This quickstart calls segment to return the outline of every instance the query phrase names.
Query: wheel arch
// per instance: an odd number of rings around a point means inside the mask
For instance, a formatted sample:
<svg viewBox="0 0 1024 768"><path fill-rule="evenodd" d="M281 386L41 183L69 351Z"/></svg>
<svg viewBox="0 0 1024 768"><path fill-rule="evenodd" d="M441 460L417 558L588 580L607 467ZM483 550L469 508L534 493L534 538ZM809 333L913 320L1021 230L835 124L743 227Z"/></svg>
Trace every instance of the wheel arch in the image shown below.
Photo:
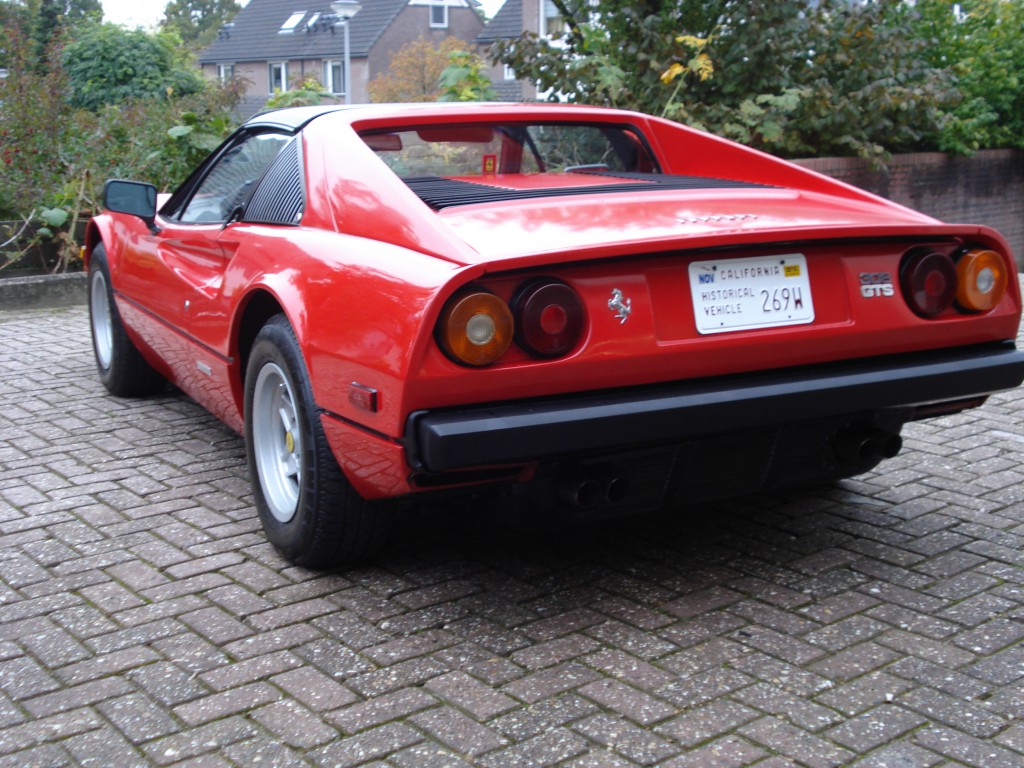
<svg viewBox="0 0 1024 768"><path fill-rule="evenodd" d="M234 382L241 412L243 411L245 374L254 340L261 329L270 318L278 314L287 314L279 298L270 291L261 287L250 292L242 304L237 320L235 332L235 348L237 352L236 381Z"/></svg>
<svg viewBox="0 0 1024 768"><path fill-rule="evenodd" d="M107 250L108 264L111 257L110 243L112 238L111 223L107 217L101 215L91 218L87 223L85 232L83 258L84 269L88 270L91 255L97 246L103 244Z"/></svg>

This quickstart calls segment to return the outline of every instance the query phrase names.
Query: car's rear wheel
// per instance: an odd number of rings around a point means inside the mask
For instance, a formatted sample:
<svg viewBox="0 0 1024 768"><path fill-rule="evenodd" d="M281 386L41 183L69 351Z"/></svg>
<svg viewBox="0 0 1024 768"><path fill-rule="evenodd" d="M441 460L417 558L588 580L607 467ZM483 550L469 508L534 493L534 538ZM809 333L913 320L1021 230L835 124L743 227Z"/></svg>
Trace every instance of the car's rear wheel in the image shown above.
<svg viewBox="0 0 1024 768"><path fill-rule="evenodd" d="M374 553L384 541L391 526L393 511L387 503L366 501L352 488L338 465L326 439L313 396L308 374L293 330L283 314L271 318L256 335L246 369L245 390L245 425L247 457L256 505L268 540L291 562L307 567L322 568L360 561Z"/></svg>
<svg viewBox="0 0 1024 768"><path fill-rule="evenodd" d="M88 299L90 314L90 326L96 362L100 380L110 393L124 397L142 396L156 393L165 386L165 378L150 366L128 336L114 299L110 278L110 271L105 247L101 244L95 247L90 257L88 280Z"/></svg>

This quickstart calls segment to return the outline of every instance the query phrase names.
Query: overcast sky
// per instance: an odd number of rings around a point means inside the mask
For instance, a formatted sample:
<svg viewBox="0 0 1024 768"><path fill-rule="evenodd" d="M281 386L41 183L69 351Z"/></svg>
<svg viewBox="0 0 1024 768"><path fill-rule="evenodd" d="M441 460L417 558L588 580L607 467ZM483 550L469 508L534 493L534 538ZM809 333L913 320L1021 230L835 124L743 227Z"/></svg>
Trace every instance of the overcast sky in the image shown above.
<svg viewBox="0 0 1024 768"><path fill-rule="evenodd" d="M153 28L163 17L163 12L169 0L101 0L104 13L104 20L133 27L140 26L146 28ZM501 5L504 0L482 0L482 4L488 16L492 16ZM248 0L240 0L241 4L245 5Z"/></svg>

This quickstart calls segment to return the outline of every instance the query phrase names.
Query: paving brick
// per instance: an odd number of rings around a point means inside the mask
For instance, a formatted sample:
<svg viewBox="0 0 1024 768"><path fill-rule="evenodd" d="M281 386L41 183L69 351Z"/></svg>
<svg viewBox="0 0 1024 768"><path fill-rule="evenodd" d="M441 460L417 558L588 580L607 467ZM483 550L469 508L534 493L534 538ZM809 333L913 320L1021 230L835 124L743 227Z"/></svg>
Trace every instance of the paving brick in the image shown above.
<svg viewBox="0 0 1024 768"><path fill-rule="evenodd" d="M277 700L281 696L278 691L265 683L253 683L245 686L214 694L174 707L173 712L187 724L193 726L229 717Z"/></svg>
<svg viewBox="0 0 1024 768"><path fill-rule="evenodd" d="M675 675L659 667L637 658L620 650L604 650L588 655L584 660L587 665L612 677L621 680L641 689L656 689L668 684L677 679Z"/></svg>
<svg viewBox="0 0 1024 768"><path fill-rule="evenodd" d="M327 724L316 714L294 700L277 701L257 709L249 715L288 745L303 750L308 750L322 745L333 740L338 736L338 732Z"/></svg>
<svg viewBox="0 0 1024 768"><path fill-rule="evenodd" d="M1004 729L1009 724L1006 720L991 713L986 708L975 703L966 702L944 693L927 688L917 688L902 695L899 700L900 705L927 717L929 721L946 724L977 738L990 738Z"/></svg>
<svg viewBox="0 0 1024 768"><path fill-rule="evenodd" d="M153 764L163 766L197 758L215 751L224 749L244 740L254 738L258 733L258 728L243 717L234 716L222 719L197 727L191 727L177 734L148 743L143 748L148 760Z"/></svg>
<svg viewBox="0 0 1024 768"><path fill-rule="evenodd" d="M630 760L641 765L652 765L679 753L679 747L652 732L622 718L606 713L601 713L574 724L573 729L591 740L616 752Z"/></svg>
<svg viewBox="0 0 1024 768"><path fill-rule="evenodd" d="M761 713L728 699L720 699L693 709L656 727L655 731L683 747L690 748L732 732L740 726L762 717ZM759 750L740 750L746 752L762 752Z"/></svg>
<svg viewBox="0 0 1024 768"><path fill-rule="evenodd" d="M24 701L22 705L30 714L37 718L87 707L112 698L124 695L132 691L132 686L125 680L114 677L90 682L56 691Z"/></svg>
<svg viewBox="0 0 1024 768"><path fill-rule="evenodd" d="M128 674L129 678L153 699L168 708L206 695L209 691L195 679L194 675L186 672L171 662L159 662L132 669Z"/></svg>
<svg viewBox="0 0 1024 768"><path fill-rule="evenodd" d="M450 707L438 707L410 716L409 721L427 734L451 748L458 754L474 758L508 744L508 740L492 729L482 725L466 715Z"/></svg>
<svg viewBox="0 0 1024 768"><path fill-rule="evenodd" d="M438 705L438 700L419 688L410 688L396 691L361 701L327 715L327 720L347 734L354 734L386 723L404 718L412 714Z"/></svg>
<svg viewBox="0 0 1024 768"><path fill-rule="evenodd" d="M166 736L178 732L181 726L157 704L142 694L131 694L119 698L101 702L96 708L133 744L140 744L155 738Z"/></svg>
<svg viewBox="0 0 1024 768"><path fill-rule="evenodd" d="M859 754L865 754L913 730L927 722L926 718L917 713L889 704L883 704L876 708L860 714L825 732L826 737Z"/></svg>
<svg viewBox="0 0 1024 768"><path fill-rule="evenodd" d="M809 669L815 673L832 680L841 681L847 681L868 673L880 668L900 657L898 653L875 642L865 642L824 659L810 665Z"/></svg>
<svg viewBox="0 0 1024 768"><path fill-rule="evenodd" d="M357 699L356 695L340 684L317 670L307 667L303 667L278 674L271 678L271 682L313 710L323 712L336 709L352 703Z"/></svg>
<svg viewBox="0 0 1024 768"><path fill-rule="evenodd" d="M363 764L375 759L384 757L404 749L423 740L423 735L403 723L389 723L344 740L336 741L311 753L318 765L342 768Z"/></svg>
<svg viewBox="0 0 1024 768"><path fill-rule="evenodd" d="M990 741L975 738L956 730L944 727L930 727L917 731L914 738L917 744L947 757L975 768L1018 768L1021 764L1021 755L999 746Z"/></svg>
<svg viewBox="0 0 1024 768"><path fill-rule="evenodd" d="M736 700L765 713L777 716L811 733L816 733L842 719L840 715L827 707L819 705L776 686L763 683L757 683L735 692L733 696Z"/></svg>
<svg viewBox="0 0 1024 768"><path fill-rule="evenodd" d="M302 666L302 660L290 652L283 651L248 659L204 672L199 675L199 679L213 691L222 691L265 679L273 675Z"/></svg>
<svg viewBox="0 0 1024 768"><path fill-rule="evenodd" d="M534 673L505 685L502 691L527 703L533 703L585 685L598 679L600 675L591 669L578 664L565 664Z"/></svg>
<svg viewBox="0 0 1024 768"><path fill-rule="evenodd" d="M581 737L565 730L557 729L484 756L478 762L482 768L506 768L510 766L530 766L530 768L544 768L557 764L587 751L589 744Z"/></svg>
<svg viewBox="0 0 1024 768"><path fill-rule="evenodd" d="M484 721L515 708L518 704L515 700L491 688L465 672L455 671L433 678L427 682L425 687L436 696L462 709L477 720Z"/></svg>
<svg viewBox="0 0 1024 768"><path fill-rule="evenodd" d="M975 654L990 655L1007 647L1018 643L1024 636L1024 627L1020 622L1002 618L993 619L970 631L961 634L953 639L954 644Z"/></svg>
<svg viewBox="0 0 1024 768"><path fill-rule="evenodd" d="M835 746L828 742L806 733L802 730L773 718L765 717L740 728L739 733L754 742L813 768L829 768L847 764L854 754L848 750Z"/></svg>
<svg viewBox="0 0 1024 768"><path fill-rule="evenodd" d="M223 768L251 765L393 768L613 768L650 764L665 768L753 768L1013 766L1024 765L1024 472L1024 390L994 396L983 409L905 426L905 452L873 471L837 484L709 506L699 514L677 513L574 526L570 535L506 526L478 512L485 500L441 501L407 517L396 542L373 563L341 573L316 573L287 564L263 537L254 513L241 439L176 390L142 401L108 397L96 381L82 308L1 316L0 386L11 393L0 416L0 767L97 765Z"/></svg>

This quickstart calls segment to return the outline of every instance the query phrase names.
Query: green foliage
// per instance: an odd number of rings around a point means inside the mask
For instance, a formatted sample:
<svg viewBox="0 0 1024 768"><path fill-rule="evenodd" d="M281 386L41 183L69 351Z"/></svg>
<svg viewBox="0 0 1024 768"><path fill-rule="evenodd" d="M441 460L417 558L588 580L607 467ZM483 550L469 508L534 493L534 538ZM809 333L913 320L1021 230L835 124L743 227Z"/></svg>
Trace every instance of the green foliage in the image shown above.
<svg viewBox="0 0 1024 768"><path fill-rule="evenodd" d="M484 71L483 61L476 54L461 50L449 52L447 65L439 77L439 85L441 89L440 101L487 101L496 98L489 79Z"/></svg>
<svg viewBox="0 0 1024 768"><path fill-rule="evenodd" d="M97 24L83 25L63 50L63 65L70 87L70 102L72 106L96 111L109 104L116 104L129 100L193 94L202 90L203 84L199 73L183 65L178 53L178 40L167 34L152 36L141 30L128 30L111 23Z"/></svg>
<svg viewBox="0 0 1024 768"><path fill-rule="evenodd" d="M430 40L422 37L408 43L392 55L388 70L374 77L368 85L372 102L379 103L430 102L437 101L441 95L440 76L448 64L448 55L463 48L465 42L450 35L435 46Z"/></svg>
<svg viewBox="0 0 1024 768"><path fill-rule="evenodd" d="M963 98L952 112L941 133L939 147L945 151L968 153L983 148L1024 147L1024 0L969 0L959 3L959 15L948 3L935 0L919 0L917 7L923 18L923 33L929 39L928 56L933 66L948 67L955 76Z"/></svg>
<svg viewBox="0 0 1024 768"><path fill-rule="evenodd" d="M552 0L566 23L566 31L552 41L532 34L496 44L491 56L512 66L518 76L535 80L552 98L630 108L666 116L787 156L837 152L877 158L888 152L930 146L941 130L945 110L958 98L949 73L925 60L924 43L916 34L917 16L899 0L853 3L842 0L750 0L742 4L727 0L698 0L682 3L665 0L640 0L625 7L611 0Z"/></svg>
<svg viewBox="0 0 1024 768"><path fill-rule="evenodd" d="M112 176L150 181L164 192L174 188L235 127L231 112L242 96L239 82L223 84L196 79L202 90L184 95L162 92L151 98L127 98L117 103L102 104L95 109L69 109L69 79L63 71L59 45L52 48L42 67L37 66L32 37L19 24L2 29L3 49L9 53L9 75L3 87L3 107L0 111L0 219L21 219L28 230L35 224L36 239L51 238L58 254L58 269L63 269L77 257L78 247L73 236L78 219L98 210L103 182ZM87 31L98 25L86 25L78 29Z"/></svg>
<svg viewBox="0 0 1024 768"><path fill-rule="evenodd" d="M334 98L314 76L309 76L297 83L295 87L283 92L278 90L274 94L266 103L267 108L273 109L302 106L314 106L323 103L324 99Z"/></svg>
<svg viewBox="0 0 1024 768"><path fill-rule="evenodd" d="M161 24L163 30L174 34L189 48L196 50L213 42L221 26L232 19L242 7L236 0L173 0L165 6L165 17Z"/></svg>
<svg viewBox="0 0 1024 768"><path fill-rule="evenodd" d="M0 111L0 219L15 213L28 213L39 204L42 190L51 190L61 184L62 171L56 149L64 137L67 93L66 83L58 64L46 59L38 60L30 30L16 25L0 29L0 35L8 60L8 75L2 87L3 107Z"/></svg>

